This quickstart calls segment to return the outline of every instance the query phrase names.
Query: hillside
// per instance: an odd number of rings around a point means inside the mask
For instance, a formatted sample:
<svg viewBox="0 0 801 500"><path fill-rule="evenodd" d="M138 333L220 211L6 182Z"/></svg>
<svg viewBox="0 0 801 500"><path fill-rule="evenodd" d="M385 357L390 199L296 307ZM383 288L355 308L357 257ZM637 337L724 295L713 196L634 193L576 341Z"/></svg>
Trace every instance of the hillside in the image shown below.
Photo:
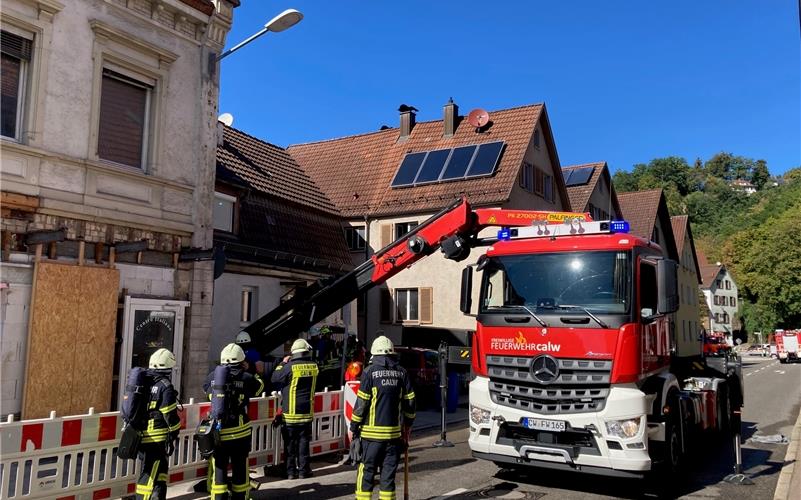
<svg viewBox="0 0 801 500"><path fill-rule="evenodd" d="M691 221L696 247L704 251L711 261L721 261L728 266L738 284L740 292L740 314L746 332L771 331L776 328L796 328L801 326L801 231L798 227L801 216L801 168L792 169L780 178L769 178L766 162L736 156L726 153L719 153L705 162L697 159L692 167L682 157L657 158L646 164L635 165L631 172L617 171L614 177L615 188L620 192L641 190L661 187L665 192L671 215L687 214ZM757 191L749 195L730 186L737 179L750 182Z"/></svg>

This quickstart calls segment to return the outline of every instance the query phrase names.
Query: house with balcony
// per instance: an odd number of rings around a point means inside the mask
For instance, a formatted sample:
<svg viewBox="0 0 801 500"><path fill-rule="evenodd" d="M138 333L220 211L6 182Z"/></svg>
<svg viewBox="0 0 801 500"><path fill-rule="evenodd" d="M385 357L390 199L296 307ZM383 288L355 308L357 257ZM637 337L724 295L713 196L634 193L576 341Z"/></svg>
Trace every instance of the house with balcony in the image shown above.
<svg viewBox="0 0 801 500"><path fill-rule="evenodd" d="M536 104L492 111L482 125L468 122L455 103L449 102L443 108L442 119L418 122L415 108L401 107L398 126L367 133L288 147L289 154L332 202L344 218L343 229L353 263L358 264L459 198L466 197L474 207L538 210L570 210L570 205L545 104ZM460 273L465 264L474 263L481 251L475 251L467 261L460 263L446 260L437 252L357 300L359 336L368 344L380 330L397 343L435 348L442 339L450 344L467 344L475 319L463 316L458 307Z"/></svg>
<svg viewBox="0 0 801 500"><path fill-rule="evenodd" d="M56 0L4 0L2 7L2 128L0 163L2 206L1 288L2 298L2 411L27 418L83 413L91 406L99 412L115 408L120 399L120 384L129 367L146 365L150 354L161 346L172 349L179 361L174 380L183 397L201 395L211 328L212 266L211 256L217 105L219 90L217 56L223 48L239 0L88 0L67 3Z"/></svg>

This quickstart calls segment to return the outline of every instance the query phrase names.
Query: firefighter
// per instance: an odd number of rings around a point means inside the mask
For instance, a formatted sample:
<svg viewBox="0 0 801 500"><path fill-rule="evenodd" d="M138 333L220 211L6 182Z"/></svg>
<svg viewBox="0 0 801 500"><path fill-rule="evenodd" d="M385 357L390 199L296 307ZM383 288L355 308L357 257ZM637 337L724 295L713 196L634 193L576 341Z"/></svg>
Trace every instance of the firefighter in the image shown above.
<svg viewBox="0 0 801 500"><path fill-rule="evenodd" d="M319 372L318 366L311 359L312 346L304 339L297 339L291 346L291 355L275 368L272 377L272 383L281 388L282 396L282 416L284 424L282 430L286 460L286 471L288 479L305 478L312 476L309 460L309 445L311 438L316 380Z"/></svg>
<svg viewBox="0 0 801 500"><path fill-rule="evenodd" d="M135 490L137 500L162 500L166 498L167 486L168 456L172 454L181 425L177 410L177 393L171 382L172 369L176 366L176 359L173 353L163 347L153 353L149 360L149 375L152 381L147 408L147 424L142 434L139 456L142 461L142 466Z"/></svg>
<svg viewBox="0 0 801 500"><path fill-rule="evenodd" d="M408 444L409 433L415 416L415 395L407 372L397 361L393 344L386 336L378 336L371 346L371 363L362 375L350 428L351 438L361 438L361 458L357 473L356 492L356 500L369 500L372 493L374 476L380 467L379 500L395 500L395 476L401 453Z"/></svg>
<svg viewBox="0 0 801 500"><path fill-rule="evenodd" d="M220 443L211 456L209 465L208 490L213 500L228 499L227 470L230 462L232 470L231 493L231 500L247 500L250 487L250 478L248 472L248 456L251 449L251 427L247 409L251 398L256 397L263 392L264 384L258 375L250 374L244 369L245 353L239 345L231 343L221 350L220 363L228 367L228 376L223 388L214 386L214 371L210 374L203 388L211 399L213 391L218 390L224 391L225 405L226 410L219 427Z"/></svg>

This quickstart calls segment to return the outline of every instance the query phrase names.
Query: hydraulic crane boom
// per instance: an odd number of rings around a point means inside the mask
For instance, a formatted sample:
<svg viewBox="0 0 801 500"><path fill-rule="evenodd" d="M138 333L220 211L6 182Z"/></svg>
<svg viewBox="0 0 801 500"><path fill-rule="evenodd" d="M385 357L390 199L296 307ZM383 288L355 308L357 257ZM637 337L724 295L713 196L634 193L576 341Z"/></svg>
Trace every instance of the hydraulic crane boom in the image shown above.
<svg viewBox="0 0 801 500"><path fill-rule="evenodd" d="M453 203L386 247L376 252L372 257L348 273L317 282L301 290L291 299L272 310L245 328L262 352L268 352L305 331L373 287L381 284L419 260L441 249L446 258L457 261L463 260L469 256L470 249L478 243L477 235L483 228L491 226L527 226L538 221L549 223L561 223L566 219L591 220L588 214L560 212L483 209L472 210L466 198Z"/></svg>

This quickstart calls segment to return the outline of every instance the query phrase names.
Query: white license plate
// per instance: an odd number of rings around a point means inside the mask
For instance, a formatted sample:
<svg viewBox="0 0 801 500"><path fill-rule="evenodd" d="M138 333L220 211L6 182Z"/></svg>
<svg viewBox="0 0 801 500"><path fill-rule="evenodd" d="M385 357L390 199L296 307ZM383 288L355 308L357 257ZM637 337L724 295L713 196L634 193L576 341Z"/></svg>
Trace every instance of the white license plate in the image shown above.
<svg viewBox="0 0 801 500"><path fill-rule="evenodd" d="M529 429L557 432L564 432L566 429L566 422L564 421L549 420L533 418L523 418L521 422L523 426Z"/></svg>

